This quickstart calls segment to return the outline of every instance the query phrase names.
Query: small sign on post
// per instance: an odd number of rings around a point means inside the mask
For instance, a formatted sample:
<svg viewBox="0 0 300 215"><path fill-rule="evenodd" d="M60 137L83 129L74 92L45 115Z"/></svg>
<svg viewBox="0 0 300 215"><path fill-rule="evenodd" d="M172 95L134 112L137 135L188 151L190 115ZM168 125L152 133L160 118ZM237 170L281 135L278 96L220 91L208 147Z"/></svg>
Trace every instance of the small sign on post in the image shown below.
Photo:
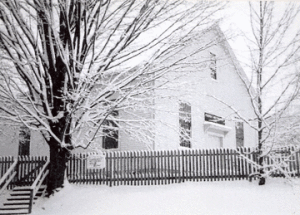
<svg viewBox="0 0 300 215"><path fill-rule="evenodd" d="M105 155L101 153L102 154L96 155L89 155L87 158L87 169L104 169L106 165Z"/></svg>

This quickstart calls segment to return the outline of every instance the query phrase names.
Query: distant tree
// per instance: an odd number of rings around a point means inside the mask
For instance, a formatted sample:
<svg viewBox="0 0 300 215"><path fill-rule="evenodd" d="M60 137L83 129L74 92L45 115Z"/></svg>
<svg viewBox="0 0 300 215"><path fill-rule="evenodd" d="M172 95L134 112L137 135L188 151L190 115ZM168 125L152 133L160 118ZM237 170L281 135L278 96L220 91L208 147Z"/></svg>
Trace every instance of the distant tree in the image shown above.
<svg viewBox="0 0 300 215"><path fill-rule="evenodd" d="M253 126L258 132L258 163L261 167L259 171L260 178L259 183L261 185L265 184L263 161L265 156L269 153L272 148L269 139L271 132L276 125L277 120L274 116L275 111L279 117L284 112L296 95L299 89L299 72L294 68L299 58L298 53L300 48L299 44L300 34L299 28L294 27L296 23L299 12L299 5L296 3L280 3L261 1L259 2L249 2L250 14L250 19L252 35L247 36L248 46L251 61L248 65L252 73L250 81L244 80L245 85L247 86L251 101L255 111L257 126Z"/></svg>
<svg viewBox="0 0 300 215"><path fill-rule="evenodd" d="M299 131L300 121L299 95L299 93L298 93L291 102L289 106L282 112L277 112L272 116L272 120L275 120L274 127L274 128L271 133L268 142L270 142L274 145L281 146L281 147L290 146L299 146L300 144L300 135Z"/></svg>
<svg viewBox="0 0 300 215"><path fill-rule="evenodd" d="M44 136L50 151L50 173L47 187L49 195L57 188L62 186L66 164L70 151L76 147L87 148L99 136L105 135L113 139L115 126L121 126L122 122L118 117L118 111L134 109L138 110L147 107L147 102L151 102L148 97L155 86L152 82L165 74L180 63L180 59L169 64L160 64L174 52L178 51L193 36L192 32L196 29L201 29L213 23L212 15L222 9L224 4L220 2L207 2L203 1L187 2L183 0L173 1L145 0L138 1L132 0L119 1L101 0L47 0L43 1L29 0L0 0L0 32L1 60L2 65L1 76L0 96L2 101L0 105L2 119L24 124L28 128L41 132ZM125 122L132 125L140 118L136 117ZM149 123L140 120L140 123Z"/></svg>

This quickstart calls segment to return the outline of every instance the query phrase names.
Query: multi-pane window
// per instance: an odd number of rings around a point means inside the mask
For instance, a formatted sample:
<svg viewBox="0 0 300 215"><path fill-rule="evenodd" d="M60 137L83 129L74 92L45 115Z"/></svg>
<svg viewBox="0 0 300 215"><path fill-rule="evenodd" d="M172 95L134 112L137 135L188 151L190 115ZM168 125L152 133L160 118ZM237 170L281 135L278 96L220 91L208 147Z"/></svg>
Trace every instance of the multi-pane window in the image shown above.
<svg viewBox="0 0 300 215"><path fill-rule="evenodd" d="M235 123L236 139L236 147L243 147L244 145L244 127L243 122L237 122Z"/></svg>
<svg viewBox="0 0 300 215"><path fill-rule="evenodd" d="M191 147L191 108L190 104L186 103L180 103L179 114L179 119L180 137L180 146L187 147Z"/></svg>
<svg viewBox="0 0 300 215"><path fill-rule="evenodd" d="M210 64L211 78L216 80L217 78L217 73L216 68L217 70L216 65L216 55L210 52Z"/></svg>
<svg viewBox="0 0 300 215"><path fill-rule="evenodd" d="M102 141L102 148L107 149L113 149L118 148L118 141L119 137L118 126L114 120L106 119L103 124L104 126L103 132L104 134ZM113 118L117 117L118 115L118 111L113 111L111 115L113 116Z"/></svg>
<svg viewBox="0 0 300 215"><path fill-rule="evenodd" d="M21 126L20 128L19 135L19 149L18 154L19 156L28 155L26 156L30 155L30 129L25 126Z"/></svg>

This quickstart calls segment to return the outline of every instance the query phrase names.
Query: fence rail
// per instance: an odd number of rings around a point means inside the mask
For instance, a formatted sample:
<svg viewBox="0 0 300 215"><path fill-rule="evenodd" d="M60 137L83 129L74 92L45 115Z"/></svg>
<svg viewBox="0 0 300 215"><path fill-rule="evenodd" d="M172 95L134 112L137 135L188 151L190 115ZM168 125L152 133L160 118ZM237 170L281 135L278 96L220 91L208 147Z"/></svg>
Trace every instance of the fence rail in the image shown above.
<svg viewBox="0 0 300 215"><path fill-rule="evenodd" d="M67 178L71 183L90 184L123 185L150 185L176 183L187 181L202 181L237 180L244 179L257 172L257 155L252 148L241 148L237 149L203 149L181 150L155 151L141 151L105 152L105 168L101 169L87 169L88 156L96 154L89 153L73 154L68 161L67 170ZM295 148L291 147L282 150L272 152L276 156L269 156L265 157L265 162L266 168L272 172L272 177L285 177L280 168L287 170L295 177L300 177L300 151L295 151ZM19 161L17 167L18 173L13 181L12 185L25 186L31 185L45 163L48 157L18 157ZM0 169L1 177L8 170L14 159L11 157L0 157ZM274 170L274 166L281 167Z"/></svg>
<svg viewBox="0 0 300 215"><path fill-rule="evenodd" d="M45 163L48 157L44 156L19 156L16 158L10 156L8 157L0 157L0 168L1 178L10 167L16 159L18 160L17 164L15 168L15 169L17 173L15 177L13 179L9 186L9 188L13 188L15 186L30 186L34 181L36 177Z"/></svg>
<svg viewBox="0 0 300 215"><path fill-rule="evenodd" d="M87 157L94 154L73 154L68 163L67 173L67 177L71 183L102 184L111 185L120 185L124 184L131 185L143 185L164 184L188 181L206 181L229 180L237 180L244 179L258 172L258 166L256 165L257 155L252 148L239 148L238 150L232 149L207 149L157 151L139 151L117 152L108 152L105 154L106 162L104 169L87 169ZM284 168L288 169L292 176L300 177L300 152L298 151L288 157L288 162L281 162L286 165ZM285 177L279 169L272 170L272 177ZM274 163L279 161L273 160L269 157L265 157L265 163L271 167ZM289 148L290 152L295 148Z"/></svg>
<svg viewBox="0 0 300 215"><path fill-rule="evenodd" d="M13 163L14 161L14 157L10 156L5 156L7 157L0 157L0 177L1 179Z"/></svg>
<svg viewBox="0 0 300 215"><path fill-rule="evenodd" d="M182 182L188 180L198 181L217 180L229 180L246 178L252 170L245 160L241 160L237 151L231 149L221 150L199 150L177 151L147 151L125 152L112 152L106 153L106 167L101 170L91 170L87 169L87 160L88 154L73 155L69 162L67 176L70 182L79 183L89 183L93 184L97 183L110 185L115 185L126 184L131 185L162 184L178 182Z"/></svg>

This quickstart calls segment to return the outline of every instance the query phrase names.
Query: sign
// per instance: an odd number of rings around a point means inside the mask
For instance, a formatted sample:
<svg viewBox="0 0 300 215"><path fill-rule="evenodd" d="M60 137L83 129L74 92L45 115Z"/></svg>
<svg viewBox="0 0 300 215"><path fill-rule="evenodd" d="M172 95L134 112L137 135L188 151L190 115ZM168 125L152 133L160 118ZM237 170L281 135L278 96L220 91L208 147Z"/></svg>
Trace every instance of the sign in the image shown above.
<svg viewBox="0 0 300 215"><path fill-rule="evenodd" d="M218 124L225 125L225 119L223 119L223 118L212 114L206 113L205 114L205 121L210 122L216 123Z"/></svg>
<svg viewBox="0 0 300 215"><path fill-rule="evenodd" d="M87 158L87 169L104 169L106 165L105 155L103 154L99 154L101 155L89 155Z"/></svg>

